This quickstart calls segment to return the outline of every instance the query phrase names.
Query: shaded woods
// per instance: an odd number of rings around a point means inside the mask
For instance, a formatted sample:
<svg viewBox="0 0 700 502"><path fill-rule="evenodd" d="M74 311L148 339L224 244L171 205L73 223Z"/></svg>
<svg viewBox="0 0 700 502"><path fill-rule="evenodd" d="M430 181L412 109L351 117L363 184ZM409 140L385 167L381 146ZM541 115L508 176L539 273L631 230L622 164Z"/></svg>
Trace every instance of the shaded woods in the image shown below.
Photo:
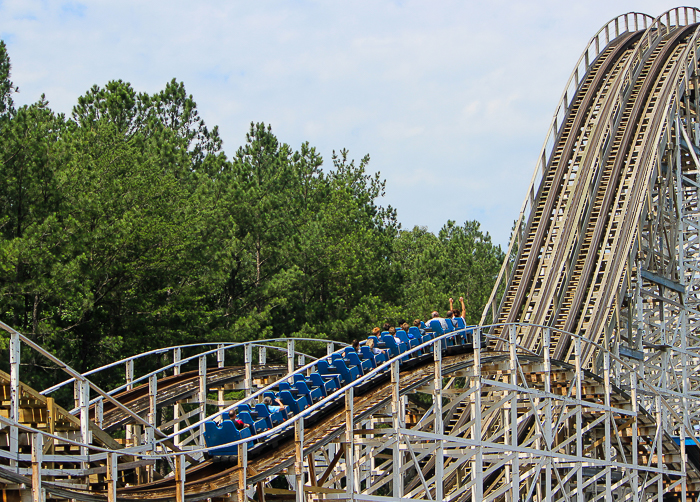
<svg viewBox="0 0 700 502"><path fill-rule="evenodd" d="M44 99L30 106L14 107L8 53L0 46L0 318L81 371L152 348L208 341L236 341L284 336L319 336L345 341L362 336L387 319L426 317L432 309L446 310L448 296L467 298L467 322L477 322L504 255L474 220L460 226L449 220L437 236L420 228L402 232L394 209L381 205L385 182L368 168L369 156L353 162L345 149L325 160L308 142L295 148L280 141L266 124L252 124L242 146L230 157L224 154L216 126L208 129L182 83L172 80L156 95L138 93L127 83L118 80L90 90L78 100L70 116L54 113ZM55 380L55 369L28 353L22 360L36 385Z"/></svg>

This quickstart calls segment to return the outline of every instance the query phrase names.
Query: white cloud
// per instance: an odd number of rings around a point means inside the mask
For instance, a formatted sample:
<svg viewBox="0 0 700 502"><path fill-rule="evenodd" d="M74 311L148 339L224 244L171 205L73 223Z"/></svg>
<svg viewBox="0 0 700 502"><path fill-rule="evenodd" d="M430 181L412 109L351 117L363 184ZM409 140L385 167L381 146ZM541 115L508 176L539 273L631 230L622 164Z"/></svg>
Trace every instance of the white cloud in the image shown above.
<svg viewBox="0 0 700 502"><path fill-rule="evenodd" d="M306 139L330 161L331 151L346 147L356 159L370 152L371 166L387 178L387 203L397 208L404 227L423 225L435 232L448 220L478 219L498 243L505 244L519 209L554 108L571 69L589 39L608 19L632 9L656 15L673 5L667 1L563 2L554 0L477 2L365 1L347 2L277 1L263 2L108 1L51 3L40 0L13 0L0 3L0 33L8 44L13 63L13 80L22 90L16 102L32 103L44 92L55 110L68 113L78 97L91 86L119 78L131 82L137 91L155 92L173 77L185 82L209 125L219 125L228 155L234 154L252 120L269 122L280 139L296 147Z"/></svg>

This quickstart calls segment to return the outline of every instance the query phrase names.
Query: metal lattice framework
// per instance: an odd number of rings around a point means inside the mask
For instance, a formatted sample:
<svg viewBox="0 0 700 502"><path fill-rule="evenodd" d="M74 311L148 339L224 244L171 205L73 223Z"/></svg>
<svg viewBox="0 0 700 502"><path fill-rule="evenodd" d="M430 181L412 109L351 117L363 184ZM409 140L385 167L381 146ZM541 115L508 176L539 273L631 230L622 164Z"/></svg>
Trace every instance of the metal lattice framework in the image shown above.
<svg viewBox="0 0 700 502"><path fill-rule="evenodd" d="M10 442L7 450L0 449L0 476L8 493L31 485L35 498L71 498L77 500L155 499L198 500L292 495L298 500L329 498L378 501L405 498L420 500L613 500L643 500L696 495L700 488L700 470L687 460L686 442L697 448L685 406L678 402L678 393L642 379L626 359L583 337L542 326L514 324L476 328L473 350L456 347L445 349L442 344L452 333L414 348L412 353L427 352L412 365L400 366L400 355L270 431L254 436L265 449L248 449L249 439L231 443L238 446L238 456L216 463L201 457L207 449L200 432L209 392L231 386L245 391L249 396L235 402L221 399L208 403L218 408L214 415L251 401L282 378L311 369L315 363L295 365L294 341L288 340L285 350L289 367L254 364L253 347L258 344L258 358L266 359L267 342L222 345L182 359L183 347L168 348L151 355L173 354L173 363L134 379L134 363L144 355L118 362L113 367L124 368L133 389L105 393L83 375L73 374L78 391L75 418L43 396L56 388L37 393L19 383L19 346L24 343L47 357L51 356L17 332L5 327L11 334L12 372L5 383L11 403L9 418L0 418ZM208 367L207 356L212 354L222 364L225 351L238 349L248 354L243 368ZM562 336L570 337L575 352L572 365L551 359L554 341ZM131 433L123 445L118 445L96 425L99 420L105 430L124 424ZM523 348L517 341L534 330L542 340L540 352ZM602 360L600 376L587 370L583 361L587 352ZM182 413L172 420L158 422L155 416L173 406ZM44 406L51 417L43 425L35 412ZM495 343L503 344L505 351L484 350ZM173 377L153 378L163 371L174 371ZM199 370L180 372L194 361ZM158 481L158 462L167 475ZM497 328L504 336L484 334ZM125 402L124 409L106 402Z"/></svg>
<svg viewBox="0 0 700 502"><path fill-rule="evenodd" d="M297 499L492 501L694 500L700 493L700 445L693 432L700 423L699 355L700 345L700 121L698 9L681 7L657 17L632 12L613 19L593 37L572 72L553 119L494 290L468 346L445 347L455 333L443 335L390 360L265 433L230 443L238 455L210 458L203 436L204 423L240 405L256 403L264 393L297 374L316 370L317 361L296 351L294 343L325 344L330 356L337 348L328 340L276 340L173 347L135 356L81 375L7 325L11 374L0 374L4 396L0 416L0 480L5 498L31 492L34 499L115 500ZM20 382L21 351L34 350L68 373L69 381L38 393ZM94 383L104 373L123 370L125 385L106 391ZM60 408L51 395L70 383L74 386L73 410ZM270 350L283 352L287 364L267 364ZM243 361L242 366L225 366L226 353ZM109 433L124 429L124 439L116 440Z"/></svg>

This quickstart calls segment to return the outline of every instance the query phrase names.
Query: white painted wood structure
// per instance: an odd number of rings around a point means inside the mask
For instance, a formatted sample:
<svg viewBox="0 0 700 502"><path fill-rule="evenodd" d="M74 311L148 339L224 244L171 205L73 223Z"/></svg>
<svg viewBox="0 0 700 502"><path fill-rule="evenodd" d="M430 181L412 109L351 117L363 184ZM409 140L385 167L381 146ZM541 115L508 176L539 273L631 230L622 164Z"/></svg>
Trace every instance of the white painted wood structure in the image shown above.
<svg viewBox="0 0 700 502"><path fill-rule="evenodd" d="M317 360L297 349L331 354L344 345L327 340L285 339L170 347L135 356L81 375L7 325L0 325L8 334L10 373L0 375L6 413L0 413L0 487L8 497L24 494L32 499L117 500L261 500L273 496L301 500L587 501L696 500L700 492L700 443L695 435L700 422L700 119L698 9L678 7L656 18L632 12L615 18L594 36L576 65L554 117L494 291L469 346L442 350L451 333L412 349L408 363L402 354L273 428L250 439L231 443L239 453L233 458L208 459L203 425L242 404L253 404L280 382L315 369ZM23 351L35 351L71 378L39 393L21 383L20 363ZM105 391L93 382L111 370L124 375L124 385ZM73 401L62 409L50 395L73 383ZM108 435L123 429L122 441Z"/></svg>

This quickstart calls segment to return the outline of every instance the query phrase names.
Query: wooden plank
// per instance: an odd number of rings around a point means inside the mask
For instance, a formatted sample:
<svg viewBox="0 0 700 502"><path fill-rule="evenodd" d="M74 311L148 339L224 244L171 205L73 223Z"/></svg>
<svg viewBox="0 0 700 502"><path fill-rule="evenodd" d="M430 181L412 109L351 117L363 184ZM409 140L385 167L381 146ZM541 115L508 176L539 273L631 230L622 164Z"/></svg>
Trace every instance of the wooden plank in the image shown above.
<svg viewBox="0 0 700 502"><path fill-rule="evenodd" d="M335 489L318 486L314 486L304 485L304 492L314 493L331 494L342 493L346 493L345 490Z"/></svg>
<svg viewBox="0 0 700 502"><path fill-rule="evenodd" d="M682 295L684 295L686 291L684 286L679 283L666 278L646 270L643 269L640 271L643 278L655 283L673 290L677 292Z"/></svg>
<svg viewBox="0 0 700 502"><path fill-rule="evenodd" d="M142 460L130 462L118 463L117 468L118 471L151 465L155 465L155 459L149 459L147 460ZM102 466L84 470L83 475L103 474L107 473L107 466Z"/></svg>

